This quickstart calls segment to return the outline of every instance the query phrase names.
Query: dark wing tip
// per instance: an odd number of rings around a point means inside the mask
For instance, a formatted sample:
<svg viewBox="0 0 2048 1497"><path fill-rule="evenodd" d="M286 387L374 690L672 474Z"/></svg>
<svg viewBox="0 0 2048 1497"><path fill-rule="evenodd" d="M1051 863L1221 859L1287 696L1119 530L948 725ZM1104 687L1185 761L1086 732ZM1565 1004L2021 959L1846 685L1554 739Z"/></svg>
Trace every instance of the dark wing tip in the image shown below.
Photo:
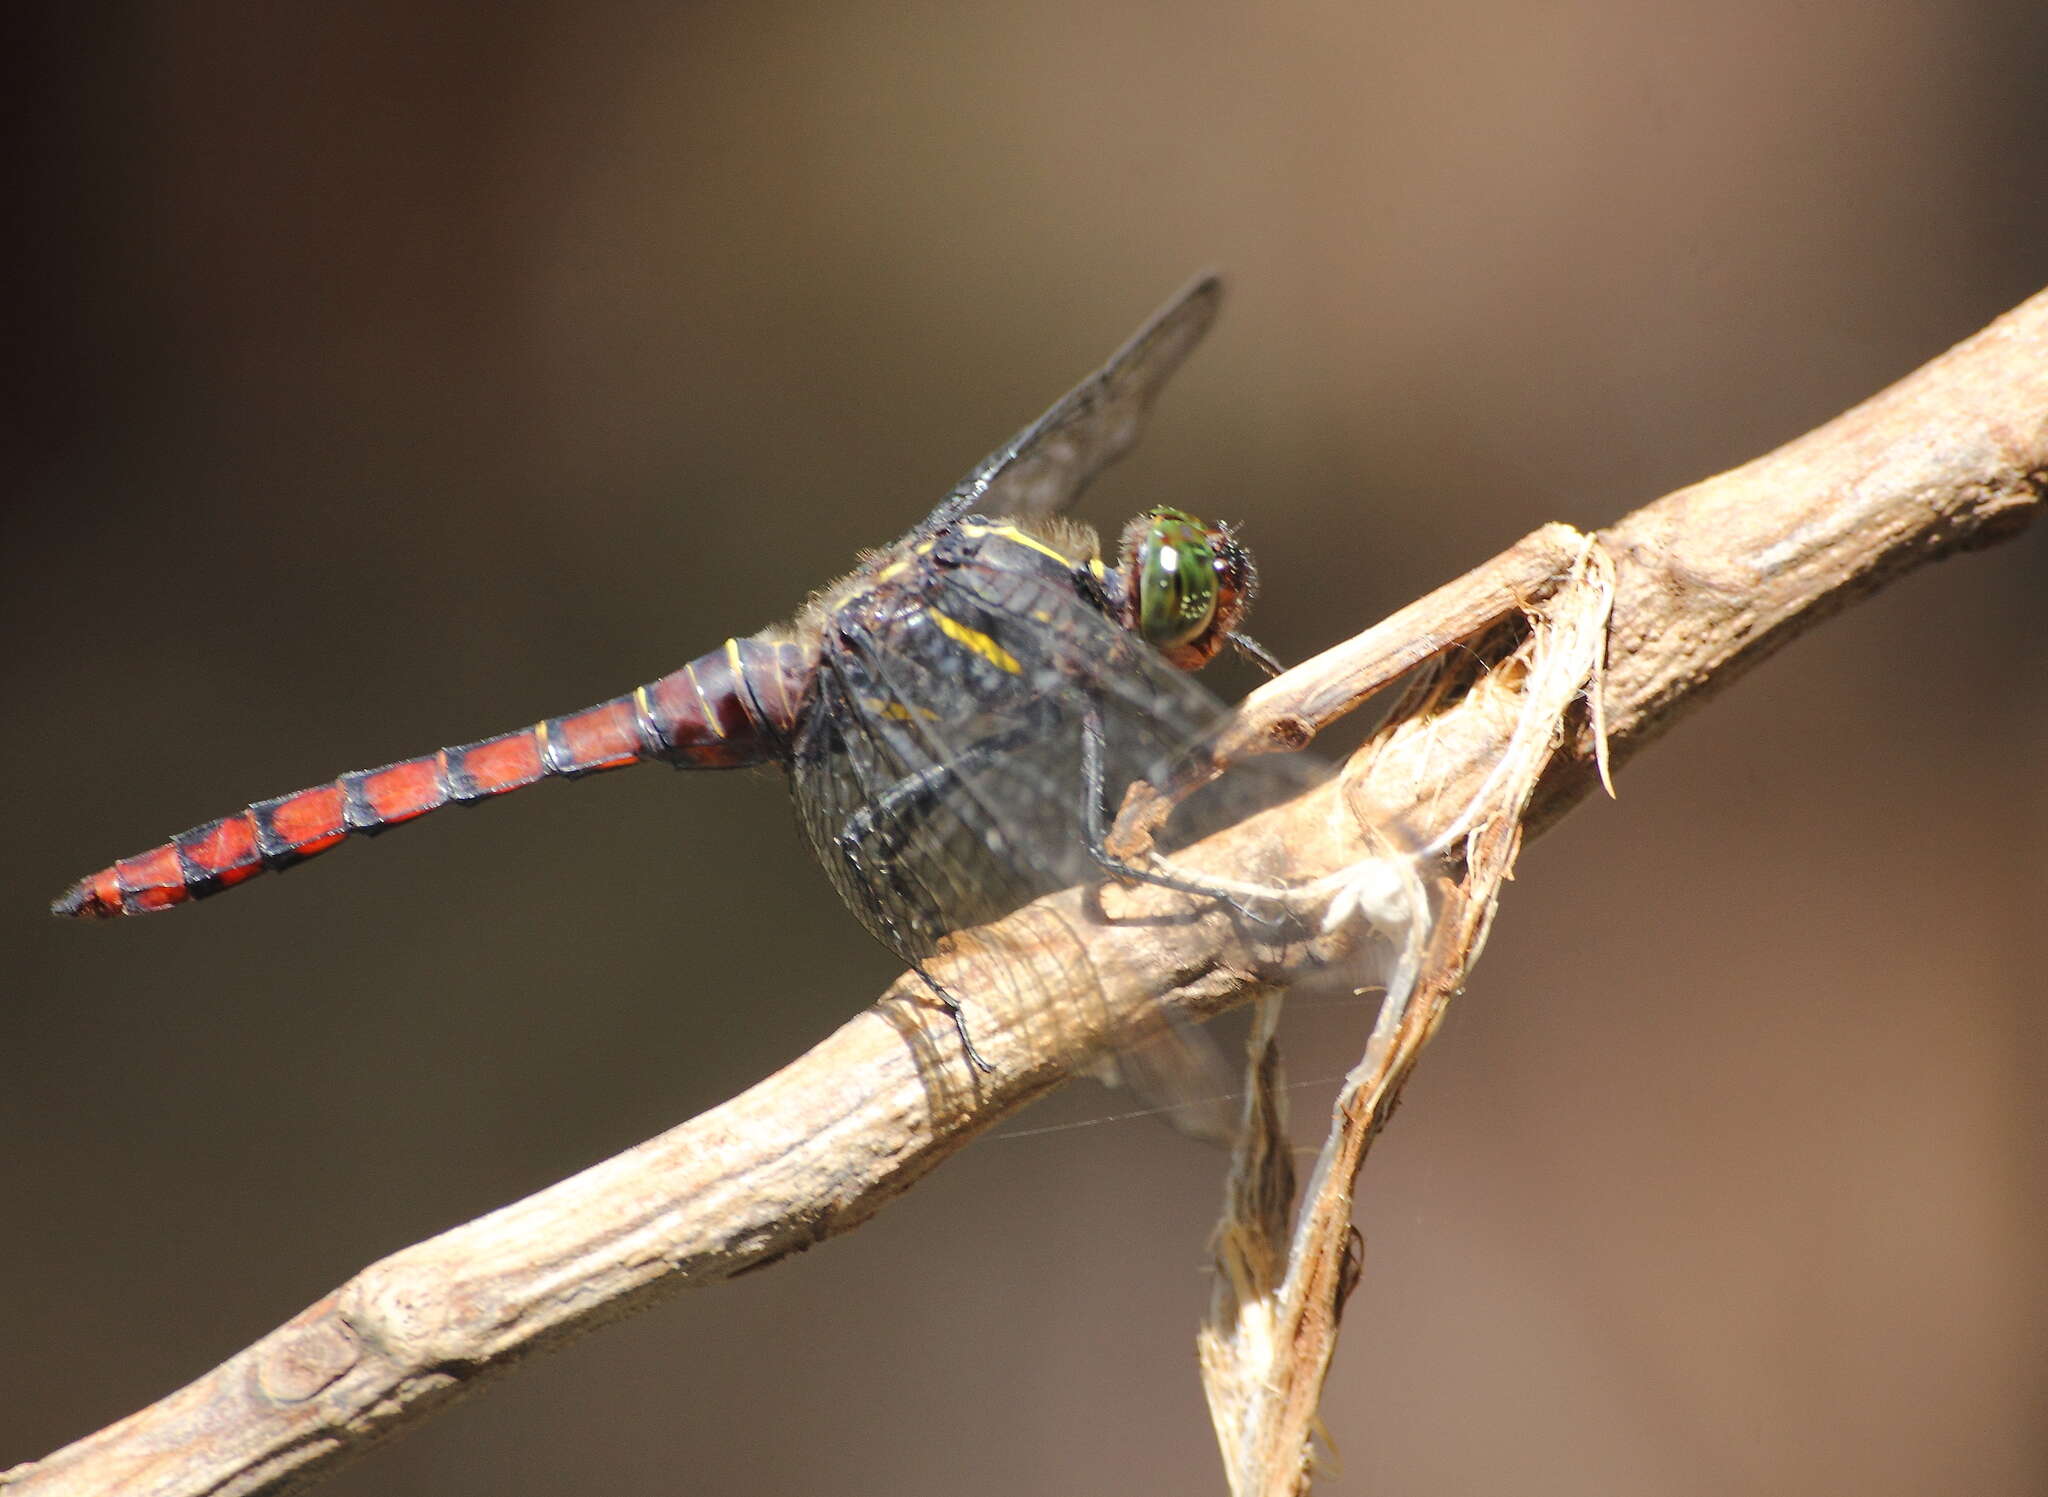
<svg viewBox="0 0 2048 1497"><path fill-rule="evenodd" d="M1210 269L1199 274L1163 304L1115 353L1093 379L1111 387L1115 394L1136 396L1144 405L1148 405L1194 347L1205 337L1220 310L1226 286L1220 273Z"/></svg>
<svg viewBox="0 0 2048 1497"><path fill-rule="evenodd" d="M919 527L931 531L974 509L992 515L1037 518L1064 512L1095 475L1122 456L1135 442L1145 417L1165 384L1213 324L1223 298L1224 282L1213 270L1199 275L1167 302L1097 370L968 475Z"/></svg>

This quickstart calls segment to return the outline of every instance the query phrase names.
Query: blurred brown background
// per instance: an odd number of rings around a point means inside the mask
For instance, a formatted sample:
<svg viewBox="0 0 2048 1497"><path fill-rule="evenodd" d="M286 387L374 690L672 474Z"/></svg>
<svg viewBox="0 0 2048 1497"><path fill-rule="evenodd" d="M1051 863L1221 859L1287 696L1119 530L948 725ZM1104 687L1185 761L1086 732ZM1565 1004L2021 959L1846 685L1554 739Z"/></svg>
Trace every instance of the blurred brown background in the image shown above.
<svg viewBox="0 0 2048 1497"><path fill-rule="evenodd" d="M433 821L178 916L85 930L40 915L67 879L249 800L594 702L776 616L910 520L1204 264L1230 271L1233 301L1137 455L1085 502L1100 524L1159 500L1242 521L1268 583L1255 632L1290 660L1317 650L1552 518L1591 526L1829 418L2048 283L2047 21L2039 4L1581 4L1450 7L444 6L11 8L10 96L19 160L4 527L8 834L0 912L0 1468L82 1435L199 1374L381 1254L537 1188L730 1095L857 1010L892 973L805 858L775 777L623 774ZM2038 1492L2048 1486L2048 1047L2042 1023L2046 536L1920 574L1769 662L1530 850L1487 957L1367 1172L1367 1272L1325 1411L1351 1492ZM333 1493L1220 1491L1191 1356L1219 1159L1142 1120L983 1143L850 1238L574 1344L344 1473ZM1296 1074L1334 1072L1367 1016L1303 1013ZM1016 1126L1116 1111L1078 1088Z"/></svg>

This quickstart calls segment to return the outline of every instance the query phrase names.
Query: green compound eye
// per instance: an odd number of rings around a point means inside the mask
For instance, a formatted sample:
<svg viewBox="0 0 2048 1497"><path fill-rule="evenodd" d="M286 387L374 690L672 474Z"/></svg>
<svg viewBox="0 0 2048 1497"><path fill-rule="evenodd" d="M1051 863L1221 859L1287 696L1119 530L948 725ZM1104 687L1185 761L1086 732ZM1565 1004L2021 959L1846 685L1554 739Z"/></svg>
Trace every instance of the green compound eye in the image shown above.
<svg viewBox="0 0 2048 1497"><path fill-rule="evenodd" d="M1182 511L1161 508L1150 513L1137 556L1138 627L1142 637L1162 652L1186 645L1203 634L1215 619L1218 594L1217 557L1203 525Z"/></svg>

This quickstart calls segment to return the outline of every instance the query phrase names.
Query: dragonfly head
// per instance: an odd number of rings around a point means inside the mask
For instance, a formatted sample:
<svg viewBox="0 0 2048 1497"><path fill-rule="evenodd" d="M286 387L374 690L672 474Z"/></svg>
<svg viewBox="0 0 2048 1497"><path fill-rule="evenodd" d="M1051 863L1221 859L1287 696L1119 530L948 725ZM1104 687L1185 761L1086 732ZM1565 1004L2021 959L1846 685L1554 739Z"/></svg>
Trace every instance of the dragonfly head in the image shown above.
<svg viewBox="0 0 2048 1497"><path fill-rule="evenodd" d="M1133 519L1123 533L1119 569L1124 583L1119 622L1141 635L1179 669L1193 670L1207 663L1228 640L1247 607L1255 587L1255 570L1249 553L1226 525L1212 525L1173 508L1155 508Z"/></svg>

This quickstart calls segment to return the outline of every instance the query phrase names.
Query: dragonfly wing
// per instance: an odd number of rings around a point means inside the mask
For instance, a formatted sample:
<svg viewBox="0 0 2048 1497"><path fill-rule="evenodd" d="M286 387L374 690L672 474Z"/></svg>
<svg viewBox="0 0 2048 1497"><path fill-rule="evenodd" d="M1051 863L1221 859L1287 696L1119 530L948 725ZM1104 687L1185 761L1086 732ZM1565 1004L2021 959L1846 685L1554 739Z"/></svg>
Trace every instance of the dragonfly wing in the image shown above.
<svg viewBox="0 0 2048 1497"><path fill-rule="evenodd" d="M1032 519L1064 512L1100 471L1121 457L1138 439L1146 413L1167 381L1208 331L1220 306L1223 288L1219 276L1205 273L1165 305L1106 364L978 466L927 518L919 530L927 534L968 513Z"/></svg>
<svg viewBox="0 0 2048 1497"><path fill-rule="evenodd" d="M1132 780L1157 779L1187 746L1216 727L1228 711L1217 698L1103 613L1056 567L1039 574L972 564L922 573L916 597L892 594L865 616L852 609L835 622L792 759L792 787L802 826L846 902L881 941L910 962L921 963L942 949L948 936L996 921L1040 896L1105 877L1092 852L1084 728L1100 729L1104 817L1111 817ZM1048 917L1012 943L978 930L972 971L989 989L958 992L971 1029L978 1003L1001 1001L1010 1011L1097 1028L1083 943ZM1162 1011L1116 1041L1132 1054L1119 1069L1155 1100L1214 1103L1220 1069L1213 1058L1185 1055L1176 1024ZM1201 822L1232 820L1249 805L1274 803L1318 778L1320 767L1299 754L1255 759L1203 794L1213 799Z"/></svg>
<svg viewBox="0 0 2048 1497"><path fill-rule="evenodd" d="M1039 896L1100 874L1089 848L1082 728L1091 720L1102 725L1105 802L1113 809L1131 780L1159 776L1177 751L1221 721L1223 704L1081 596L1063 570L1036 574L972 565L924 571L912 596L896 591L841 613L826 644L792 755L792 788L806 833L847 901L882 940L909 960L922 960L950 932L991 921Z"/></svg>

